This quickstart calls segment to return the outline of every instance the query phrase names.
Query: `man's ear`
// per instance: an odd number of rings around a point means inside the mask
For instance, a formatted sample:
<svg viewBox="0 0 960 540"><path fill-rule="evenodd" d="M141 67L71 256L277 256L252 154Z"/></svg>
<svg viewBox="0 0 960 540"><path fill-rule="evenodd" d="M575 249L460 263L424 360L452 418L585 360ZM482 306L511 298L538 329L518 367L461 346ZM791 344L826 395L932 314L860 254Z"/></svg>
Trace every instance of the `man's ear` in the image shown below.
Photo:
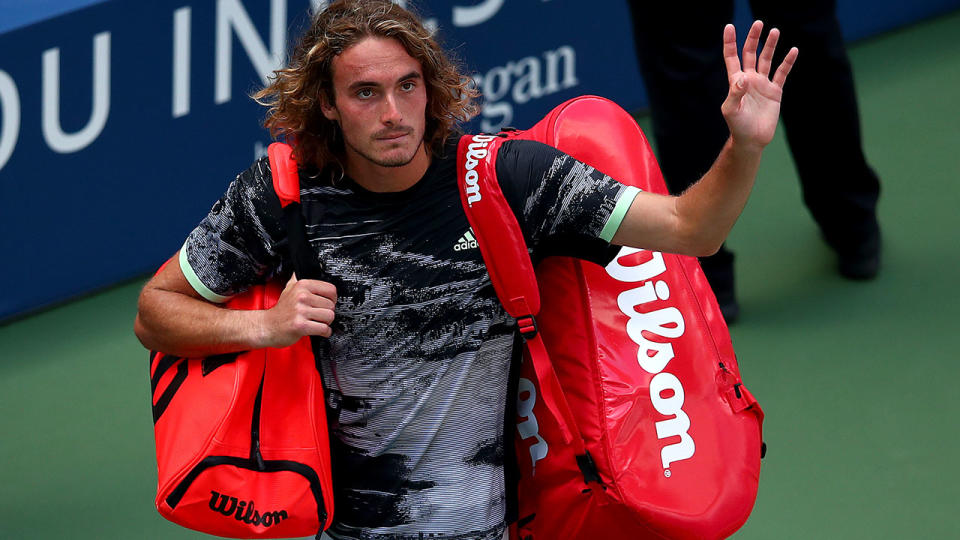
<svg viewBox="0 0 960 540"><path fill-rule="evenodd" d="M339 121L339 113L334 103L323 93L321 93L320 100L320 107L323 114L328 120L335 121Z"/></svg>

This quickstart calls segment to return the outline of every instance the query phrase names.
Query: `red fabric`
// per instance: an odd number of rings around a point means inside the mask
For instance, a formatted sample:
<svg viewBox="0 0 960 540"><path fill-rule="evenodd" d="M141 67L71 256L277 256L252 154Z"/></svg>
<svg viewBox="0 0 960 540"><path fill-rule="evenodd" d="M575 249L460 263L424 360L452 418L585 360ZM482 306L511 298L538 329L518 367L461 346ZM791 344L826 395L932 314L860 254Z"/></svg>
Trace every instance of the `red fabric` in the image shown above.
<svg viewBox="0 0 960 540"><path fill-rule="evenodd" d="M719 538L732 534L746 521L754 502L759 481L762 411L741 381L730 338L715 299L695 258L625 248L607 268L571 258L548 258L535 270L539 291L531 290L526 248L502 241L486 243L484 239L517 237L515 221L497 193L494 161L502 136L487 143L487 155L478 160L476 186L467 184L467 137L463 137L458 168L465 207L497 292L510 314L518 317L515 298L537 297L542 306L535 319L546 353L530 347L521 372L518 418L517 454L520 462L520 517L515 538L538 540L556 539ZM666 187L645 137L629 115L609 100L587 96L565 102L529 131L507 133L507 138L534 139L556 147L623 182L651 192L666 193ZM576 460L585 448L594 460L600 481L588 481ZM559 407L550 406L550 400L570 407L572 419ZM572 428L573 442L565 444L565 427ZM468 206L468 188L473 189L474 203Z"/></svg>
<svg viewBox="0 0 960 540"><path fill-rule="evenodd" d="M271 143L268 148L268 154L275 190L281 202L281 206L285 207L292 202L300 203L300 196L298 166L293 155L291 146L284 143Z"/></svg>
<svg viewBox="0 0 960 540"><path fill-rule="evenodd" d="M289 347L262 349L218 357L181 359L156 352L150 356L158 469L157 509L165 518L186 527L213 535L240 538L281 538L311 536L331 525L333 514L331 470L323 388L307 336ZM272 281L235 297L225 305L230 309L267 309L276 304L284 285ZM297 183L295 162L292 181ZM259 392L259 422L256 413ZM274 165L274 172L285 170ZM286 182L291 182L289 167Z"/></svg>

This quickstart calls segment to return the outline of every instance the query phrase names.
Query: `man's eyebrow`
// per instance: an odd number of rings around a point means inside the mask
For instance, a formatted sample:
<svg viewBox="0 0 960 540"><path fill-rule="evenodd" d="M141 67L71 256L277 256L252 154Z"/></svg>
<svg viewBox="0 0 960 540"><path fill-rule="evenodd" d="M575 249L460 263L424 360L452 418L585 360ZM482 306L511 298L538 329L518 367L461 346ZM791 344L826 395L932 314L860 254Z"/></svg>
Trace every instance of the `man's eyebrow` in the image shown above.
<svg viewBox="0 0 960 540"><path fill-rule="evenodd" d="M399 81L405 81L415 79L423 79L422 74L416 71L413 71L404 76L399 79Z"/></svg>
<svg viewBox="0 0 960 540"><path fill-rule="evenodd" d="M359 88L372 87L378 87L382 85L374 81L365 81L361 80L353 83L348 86L349 91ZM402 82L412 80L423 79L422 74L416 71L411 72L398 78L398 82Z"/></svg>

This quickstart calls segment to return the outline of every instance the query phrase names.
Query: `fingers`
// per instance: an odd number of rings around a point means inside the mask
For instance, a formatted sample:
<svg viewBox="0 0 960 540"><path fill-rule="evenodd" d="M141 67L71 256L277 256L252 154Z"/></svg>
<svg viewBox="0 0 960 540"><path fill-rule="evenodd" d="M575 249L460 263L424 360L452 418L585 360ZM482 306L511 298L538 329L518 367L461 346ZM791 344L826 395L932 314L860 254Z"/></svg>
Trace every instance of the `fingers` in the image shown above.
<svg viewBox="0 0 960 540"><path fill-rule="evenodd" d="M769 32L762 51L760 55L757 67L757 72L766 78L769 75L774 53L780 34L779 29L773 28Z"/></svg>
<svg viewBox="0 0 960 540"><path fill-rule="evenodd" d="M336 287L332 284L324 281L304 279L299 281L292 277L277 306L287 315L280 315L280 320L286 320L290 329L296 336L313 335L328 337L333 333L330 327L335 318L335 310L337 298Z"/></svg>
<svg viewBox="0 0 960 540"><path fill-rule="evenodd" d="M322 318L318 320L303 318L296 320L296 326L297 334L301 336L315 336L330 337L332 333L333 312L331 310L329 318Z"/></svg>
<svg viewBox="0 0 960 540"><path fill-rule="evenodd" d="M316 321L302 317L297 317L289 324L289 338L279 344L273 346L287 346L295 342L305 336L312 336L331 337L332 333L331 322Z"/></svg>
<svg viewBox="0 0 960 540"><path fill-rule="evenodd" d="M743 48L742 63L737 51L735 27L731 24L725 25L723 37L723 56L732 93L740 89L735 86L743 81L739 75L743 71L754 70L765 78L769 77L774 55L780 36L780 31L774 27L770 31L758 58L757 51L763 27L762 21L758 20L750 26ZM798 50L795 46L787 54L784 60L774 73L772 80L778 86L782 87L795 62L798 55Z"/></svg>
<svg viewBox="0 0 960 540"><path fill-rule="evenodd" d="M298 281L297 277L293 272L284 287L283 294L295 287Z"/></svg>
<svg viewBox="0 0 960 540"><path fill-rule="evenodd" d="M736 38L736 31L733 24L727 24L724 29L723 36L723 54L728 76L728 81L732 84L735 76L741 71L740 61L737 49Z"/></svg>
<svg viewBox="0 0 960 540"><path fill-rule="evenodd" d="M777 85L782 88L788 75L792 68L798 56L799 51L796 47L792 47L788 52L783 61L774 74L772 81Z"/></svg>
<svg viewBox="0 0 960 540"><path fill-rule="evenodd" d="M743 67L743 71L748 71L756 69L757 57L757 50L763 26L763 22L757 19L752 25L747 35L743 50L743 58L742 63Z"/></svg>
<svg viewBox="0 0 960 540"><path fill-rule="evenodd" d="M304 314L307 319L328 323L333 320L333 312L337 299L336 289L331 283L314 280L300 280L291 292L298 314Z"/></svg>
<svg viewBox="0 0 960 540"><path fill-rule="evenodd" d="M292 322L295 331L297 335L317 335L329 338L332 333L331 326L335 318L335 312L333 307L317 307L311 306L308 298L300 298L294 309L294 316Z"/></svg>
<svg viewBox="0 0 960 540"><path fill-rule="evenodd" d="M333 303L335 304L337 300L337 295L336 288L333 284L324 281L304 279L297 282L300 287L312 294L329 299Z"/></svg>

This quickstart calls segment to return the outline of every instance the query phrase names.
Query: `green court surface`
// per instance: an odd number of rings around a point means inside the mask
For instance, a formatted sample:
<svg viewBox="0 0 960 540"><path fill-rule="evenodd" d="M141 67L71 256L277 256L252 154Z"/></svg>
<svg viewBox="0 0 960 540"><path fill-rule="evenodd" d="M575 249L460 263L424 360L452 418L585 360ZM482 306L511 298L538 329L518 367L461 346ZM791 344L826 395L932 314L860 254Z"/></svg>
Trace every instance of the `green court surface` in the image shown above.
<svg viewBox="0 0 960 540"><path fill-rule="evenodd" d="M764 436L769 446L754 514L735 538L859 539L960 538L960 444L957 352L960 348L960 243L958 239L960 182L960 12L851 46L868 157L885 184L879 212L885 235L885 257L881 277L869 283L849 283L835 274L835 261L800 202L799 186L781 133L767 151L754 195L728 243L737 253L738 286L744 314L731 330L745 380L766 411ZM140 281L0 327L0 539L203 538L164 521L154 510L155 468L146 355L131 331Z"/></svg>

